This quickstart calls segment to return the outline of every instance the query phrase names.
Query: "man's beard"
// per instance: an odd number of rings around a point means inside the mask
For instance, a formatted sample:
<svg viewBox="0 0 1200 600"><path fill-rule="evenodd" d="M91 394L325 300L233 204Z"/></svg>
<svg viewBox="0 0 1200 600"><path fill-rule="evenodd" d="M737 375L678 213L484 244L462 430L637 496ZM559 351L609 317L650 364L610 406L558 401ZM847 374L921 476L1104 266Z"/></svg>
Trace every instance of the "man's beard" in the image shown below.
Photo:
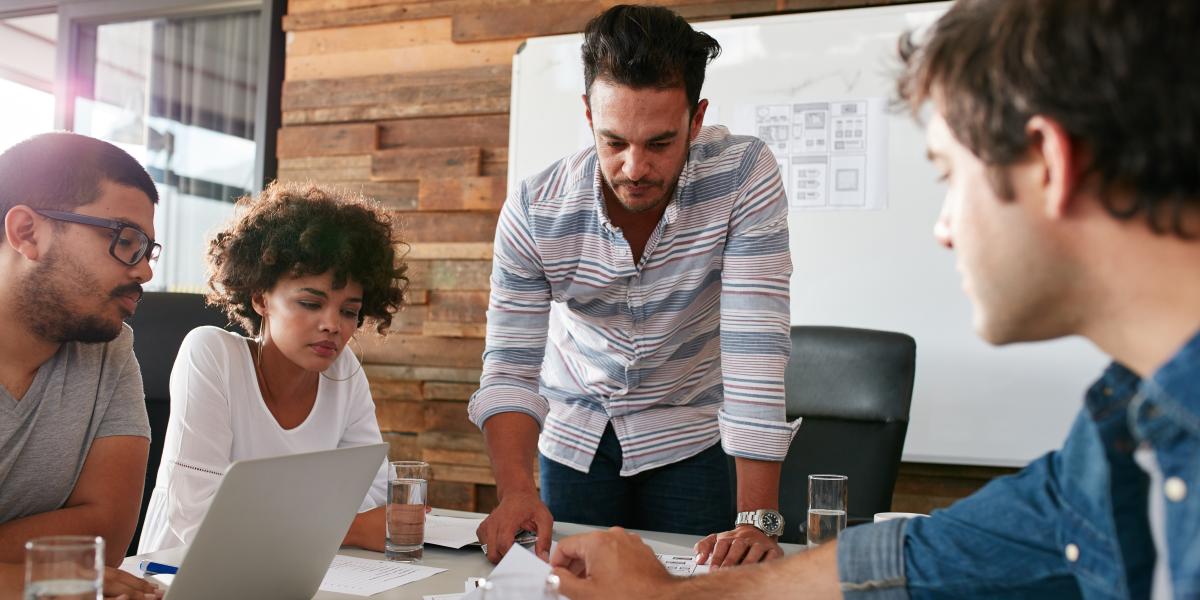
<svg viewBox="0 0 1200 600"><path fill-rule="evenodd" d="M99 282L79 265L52 249L27 277L19 283L16 298L18 307L33 333L46 340L55 343L79 342L86 343L100 343L112 341L121 333L122 321L103 317L97 314L77 314L68 300L98 295L100 288ZM136 283L118 287L107 296L112 299L123 292L128 292L135 287L140 293L140 285Z"/></svg>

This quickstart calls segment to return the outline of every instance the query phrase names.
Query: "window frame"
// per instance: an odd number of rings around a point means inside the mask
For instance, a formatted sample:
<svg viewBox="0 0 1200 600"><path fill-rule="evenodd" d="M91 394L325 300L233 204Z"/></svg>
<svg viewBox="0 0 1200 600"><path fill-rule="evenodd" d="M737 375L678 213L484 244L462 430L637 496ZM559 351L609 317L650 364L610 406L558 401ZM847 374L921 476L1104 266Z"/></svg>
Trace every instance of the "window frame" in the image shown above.
<svg viewBox="0 0 1200 600"><path fill-rule="evenodd" d="M91 88L97 28L106 24L174 17L193 17L258 10L262 17L258 40L261 59L256 77L259 91L255 109L255 180L261 187L275 179L277 173L276 136L281 124L280 101L284 72L285 40L281 20L286 11L286 0L9 0L0 12L0 19L51 13L59 15L55 70L55 128L61 130L74 131L74 106L80 90Z"/></svg>

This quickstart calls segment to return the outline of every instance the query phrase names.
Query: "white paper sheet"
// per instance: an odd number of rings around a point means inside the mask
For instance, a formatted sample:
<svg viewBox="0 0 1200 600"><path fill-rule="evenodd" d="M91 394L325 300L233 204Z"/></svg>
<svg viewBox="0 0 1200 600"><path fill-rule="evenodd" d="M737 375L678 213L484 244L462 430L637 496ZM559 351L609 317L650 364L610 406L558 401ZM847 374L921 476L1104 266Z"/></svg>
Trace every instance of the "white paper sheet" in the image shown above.
<svg viewBox="0 0 1200 600"><path fill-rule="evenodd" d="M430 514L426 516L424 543L458 549L479 541L475 532L484 519L464 518Z"/></svg>
<svg viewBox="0 0 1200 600"><path fill-rule="evenodd" d="M656 554L659 560L671 575L686 577L708 573L710 569L710 565L696 565L696 556Z"/></svg>
<svg viewBox="0 0 1200 600"><path fill-rule="evenodd" d="M464 593L452 593L450 594L429 595L423 596L423 600L460 600L464 597Z"/></svg>
<svg viewBox="0 0 1200 600"><path fill-rule="evenodd" d="M326 591L361 596L370 596L389 589L424 579L447 569L387 561L337 555L333 560L320 586L321 591Z"/></svg>
<svg viewBox="0 0 1200 600"><path fill-rule="evenodd" d="M514 544L488 577L494 581L520 581L524 582L537 581L544 581L552 572L550 565L522 546ZM482 597L482 590L476 589L464 595L462 600L477 600ZM567 600L563 597L559 596L559 600ZM553 546L551 551L553 555Z"/></svg>

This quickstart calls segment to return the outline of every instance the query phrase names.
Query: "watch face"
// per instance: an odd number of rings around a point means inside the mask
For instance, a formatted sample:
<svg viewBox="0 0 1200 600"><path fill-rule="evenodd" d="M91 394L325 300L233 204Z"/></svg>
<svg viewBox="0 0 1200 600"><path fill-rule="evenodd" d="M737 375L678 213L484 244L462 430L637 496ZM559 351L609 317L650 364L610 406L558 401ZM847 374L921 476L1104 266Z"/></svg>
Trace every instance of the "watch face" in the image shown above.
<svg viewBox="0 0 1200 600"><path fill-rule="evenodd" d="M762 515L761 520L764 531L777 531L781 526L780 517L777 513L767 512Z"/></svg>

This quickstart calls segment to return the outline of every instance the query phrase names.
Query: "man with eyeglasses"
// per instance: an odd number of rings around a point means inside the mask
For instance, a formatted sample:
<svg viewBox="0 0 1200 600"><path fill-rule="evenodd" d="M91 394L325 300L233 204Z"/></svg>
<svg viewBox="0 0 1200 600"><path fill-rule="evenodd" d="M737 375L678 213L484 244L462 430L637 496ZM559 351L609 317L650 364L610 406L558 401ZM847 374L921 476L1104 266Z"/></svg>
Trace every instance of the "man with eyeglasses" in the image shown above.
<svg viewBox="0 0 1200 600"><path fill-rule="evenodd" d="M133 333L122 321L133 314L162 246L153 241L153 214L158 192L145 170L128 154L107 142L69 133L49 133L19 143L0 154L0 328L0 537L0 597L16 596L22 588L24 543L31 538L77 533L105 538L105 595L147 598L162 596L151 583L114 569L120 562L136 527L149 445L149 431L139 367L132 350Z"/></svg>

